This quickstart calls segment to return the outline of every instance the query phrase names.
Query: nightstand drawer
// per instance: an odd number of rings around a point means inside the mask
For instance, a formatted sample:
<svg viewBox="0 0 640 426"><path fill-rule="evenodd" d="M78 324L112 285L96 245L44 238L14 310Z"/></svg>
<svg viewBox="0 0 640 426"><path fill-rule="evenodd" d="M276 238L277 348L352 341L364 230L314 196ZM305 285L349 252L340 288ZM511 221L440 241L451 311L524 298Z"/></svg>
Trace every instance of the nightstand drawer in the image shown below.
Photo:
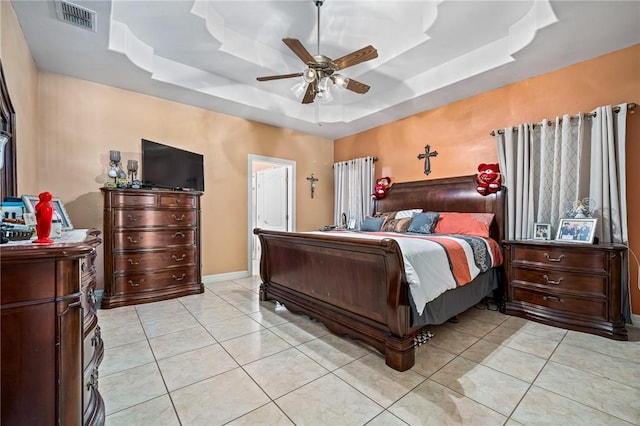
<svg viewBox="0 0 640 426"><path fill-rule="evenodd" d="M538 270L518 268L513 268L511 280L515 283L529 283L536 286L552 288L558 291L570 291L590 296L594 296L607 297L607 276L583 274L549 270Z"/></svg>
<svg viewBox="0 0 640 426"><path fill-rule="evenodd" d="M546 265L556 268L566 268L579 269L592 272L606 273L608 264L607 261L607 252L600 250L579 250L580 247L571 248L548 245L544 247L531 246L515 246L511 249L512 253L511 261L519 263Z"/></svg>
<svg viewBox="0 0 640 426"><path fill-rule="evenodd" d="M600 320L608 320L607 312L608 308L607 300L601 299L594 299L573 297L563 294L554 294L534 291L517 287L513 287L513 296L514 302L524 302L541 307L551 309L566 314L577 314Z"/></svg>

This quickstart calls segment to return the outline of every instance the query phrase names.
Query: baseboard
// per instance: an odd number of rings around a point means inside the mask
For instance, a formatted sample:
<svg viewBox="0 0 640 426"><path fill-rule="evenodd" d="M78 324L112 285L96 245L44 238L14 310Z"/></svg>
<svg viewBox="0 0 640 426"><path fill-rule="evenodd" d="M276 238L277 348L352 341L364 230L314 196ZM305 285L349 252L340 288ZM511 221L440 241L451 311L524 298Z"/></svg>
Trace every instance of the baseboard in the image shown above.
<svg viewBox="0 0 640 426"><path fill-rule="evenodd" d="M231 280L236 279L240 279L250 277L249 272L245 270L246 271L240 271L220 274L208 275L201 277L204 284L212 283Z"/></svg>
<svg viewBox="0 0 640 426"><path fill-rule="evenodd" d="M640 328L640 315L632 314L631 315L631 320L633 324L632 326L635 327Z"/></svg>

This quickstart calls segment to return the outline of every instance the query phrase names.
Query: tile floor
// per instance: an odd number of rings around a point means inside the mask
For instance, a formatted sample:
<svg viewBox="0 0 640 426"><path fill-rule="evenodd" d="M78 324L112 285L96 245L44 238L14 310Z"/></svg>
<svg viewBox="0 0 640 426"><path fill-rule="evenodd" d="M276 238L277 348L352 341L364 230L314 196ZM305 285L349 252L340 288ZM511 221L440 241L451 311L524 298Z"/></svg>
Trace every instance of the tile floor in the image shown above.
<svg viewBox="0 0 640 426"><path fill-rule="evenodd" d="M106 404L106 425L436 425L455 424L488 425L640 425L640 328L630 328L631 342L621 342L551 327L475 307L461 315L459 323L432 327L433 339L417 349L416 366L402 374L385 366L383 357L368 346L330 334L322 324L294 314L271 302L258 302L258 277L207 284L205 294L149 304L98 311L106 355L101 365L99 387Z"/></svg>

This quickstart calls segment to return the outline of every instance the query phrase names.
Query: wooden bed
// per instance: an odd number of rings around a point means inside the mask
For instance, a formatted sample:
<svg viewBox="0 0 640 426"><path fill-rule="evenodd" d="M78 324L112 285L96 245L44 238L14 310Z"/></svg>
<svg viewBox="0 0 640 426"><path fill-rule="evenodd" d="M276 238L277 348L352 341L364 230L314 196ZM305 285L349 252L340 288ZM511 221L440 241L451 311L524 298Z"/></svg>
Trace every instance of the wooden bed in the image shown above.
<svg viewBox="0 0 640 426"><path fill-rule="evenodd" d="M393 240L341 239L332 233L316 234L271 231L255 229L254 233L259 236L262 248L260 271L261 279L260 300L274 300L283 304L292 312L305 314L323 323L332 332L364 341L385 355L387 366L400 371L410 369L415 363L414 335L424 324L416 325L405 275L403 259L398 243ZM494 213L495 218L490 230L490 236L500 243L504 235L504 192L482 197L476 190L475 177L467 176L393 184L385 198L376 202L376 212L421 208L425 211L480 212ZM479 302L487 294L483 292L474 296L467 296L464 304L454 304L455 308L448 307L445 313L450 318ZM454 300L458 291L474 287L472 283L446 292L441 296ZM494 275L493 282L502 278L501 271L490 270Z"/></svg>

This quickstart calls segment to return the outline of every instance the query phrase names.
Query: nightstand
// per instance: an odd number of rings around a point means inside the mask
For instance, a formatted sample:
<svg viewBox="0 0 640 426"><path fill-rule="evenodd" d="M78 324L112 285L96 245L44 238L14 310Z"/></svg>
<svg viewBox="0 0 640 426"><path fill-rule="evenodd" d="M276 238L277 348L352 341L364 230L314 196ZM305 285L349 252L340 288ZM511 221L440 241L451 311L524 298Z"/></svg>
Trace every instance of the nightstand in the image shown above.
<svg viewBox="0 0 640 426"><path fill-rule="evenodd" d="M626 291L621 284L622 261L627 254L627 247L610 243L597 245L551 241L527 240L503 241L505 260L505 298L504 313L525 318L550 325L603 336L618 340L629 340L622 315L621 292Z"/></svg>

